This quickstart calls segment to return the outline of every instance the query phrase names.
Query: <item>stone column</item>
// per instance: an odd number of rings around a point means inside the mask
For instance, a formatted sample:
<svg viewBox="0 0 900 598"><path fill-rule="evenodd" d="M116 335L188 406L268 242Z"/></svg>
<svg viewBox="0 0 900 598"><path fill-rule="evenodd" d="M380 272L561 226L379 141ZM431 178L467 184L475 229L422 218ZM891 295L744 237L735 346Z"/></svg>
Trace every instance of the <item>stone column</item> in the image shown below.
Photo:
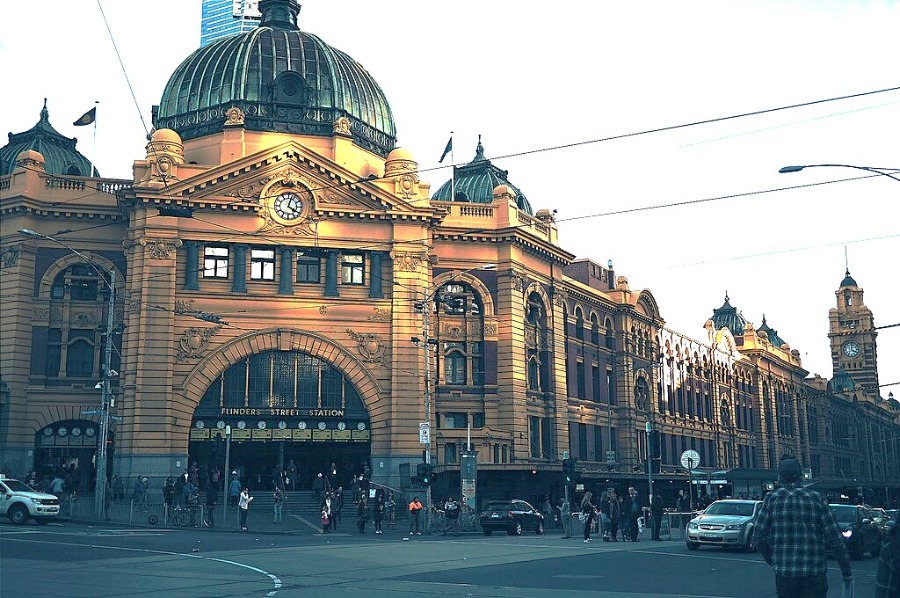
<svg viewBox="0 0 900 598"><path fill-rule="evenodd" d="M200 244L195 242L189 242L185 244L186 250L186 260L184 290L199 290L199 273L200 269L199 256L199 252Z"/></svg>
<svg viewBox="0 0 900 598"><path fill-rule="evenodd" d="M246 245L234 245L234 258L233 271L234 271L232 291L236 293L247 293L247 267L246 258L249 247Z"/></svg>
<svg viewBox="0 0 900 598"><path fill-rule="evenodd" d="M279 289L278 293L284 295L293 295L292 280L292 266L293 250L288 247L279 247L280 255L279 282Z"/></svg>
<svg viewBox="0 0 900 598"><path fill-rule="evenodd" d="M333 251L328 251L326 257L326 265L325 288L324 295L327 297L336 297L340 296L337 285L338 270L337 259L337 252Z"/></svg>

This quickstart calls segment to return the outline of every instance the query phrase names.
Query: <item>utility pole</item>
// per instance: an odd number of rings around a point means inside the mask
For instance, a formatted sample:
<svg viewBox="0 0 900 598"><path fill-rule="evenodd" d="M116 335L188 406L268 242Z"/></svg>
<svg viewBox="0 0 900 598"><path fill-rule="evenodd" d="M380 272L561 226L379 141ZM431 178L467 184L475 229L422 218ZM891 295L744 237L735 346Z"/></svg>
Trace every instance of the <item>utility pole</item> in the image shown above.
<svg viewBox="0 0 900 598"><path fill-rule="evenodd" d="M115 269L110 271L110 280L108 284L108 293L107 320L105 333L106 337L104 352L103 378L101 382L101 406L99 444L97 452L95 496L95 515L98 520L104 518L106 513L107 458L107 449L110 419L110 410L113 405L113 398L111 386L111 378L113 334L115 311ZM101 282L106 281L101 275Z"/></svg>
<svg viewBox="0 0 900 598"><path fill-rule="evenodd" d="M431 418L430 411L431 403L430 346L429 326L430 310L430 299L429 286L426 282L423 292L423 332L424 376L424 404L426 427L428 431L425 446L425 463L431 465L431 434L430 430ZM428 531L431 517L432 499L431 478L426 485L426 502L425 529Z"/></svg>

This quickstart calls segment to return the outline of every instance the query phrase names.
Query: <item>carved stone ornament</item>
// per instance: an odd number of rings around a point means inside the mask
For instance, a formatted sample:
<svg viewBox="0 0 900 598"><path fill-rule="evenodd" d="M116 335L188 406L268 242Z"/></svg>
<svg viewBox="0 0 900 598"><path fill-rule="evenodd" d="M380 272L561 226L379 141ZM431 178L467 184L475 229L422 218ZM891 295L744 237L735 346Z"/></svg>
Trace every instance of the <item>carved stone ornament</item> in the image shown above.
<svg viewBox="0 0 900 598"><path fill-rule="evenodd" d="M179 362L189 359L200 358L208 349L210 337L217 333L223 327L218 325L211 328L199 329L201 328L192 328L186 331L178 342L178 350L176 358Z"/></svg>
<svg viewBox="0 0 900 598"><path fill-rule="evenodd" d="M319 313L322 315L326 315L327 313L327 306L325 305L321 305L319 308Z"/></svg>
<svg viewBox="0 0 900 598"><path fill-rule="evenodd" d="M349 118L345 116L341 116L334 121L333 126L333 131L335 135L350 136L351 134L351 122Z"/></svg>
<svg viewBox="0 0 900 598"><path fill-rule="evenodd" d="M495 336L498 331L498 327L496 323L485 323L484 328L484 336Z"/></svg>
<svg viewBox="0 0 900 598"><path fill-rule="evenodd" d="M226 117L225 126L243 126L245 123L245 116L243 112L240 108L236 107L230 107L226 112Z"/></svg>
<svg viewBox="0 0 900 598"><path fill-rule="evenodd" d="M567 305L568 298L567 294L562 293L558 293L555 297L554 302L557 307L561 307L565 308Z"/></svg>
<svg viewBox="0 0 900 598"><path fill-rule="evenodd" d="M174 312L177 314L191 313L196 312L192 305L194 300L193 299L188 301L180 300L176 300L175 305Z"/></svg>
<svg viewBox="0 0 900 598"><path fill-rule="evenodd" d="M71 323L75 325L76 327L81 328L87 327L96 324L95 314L87 312L82 312L71 315Z"/></svg>
<svg viewBox="0 0 900 598"><path fill-rule="evenodd" d="M375 363L386 367L385 356L385 346L378 336L372 333L357 333L350 329L345 330L355 342L356 340L359 353L367 362Z"/></svg>
<svg viewBox="0 0 900 598"><path fill-rule="evenodd" d="M178 239L171 240L167 239L151 239L143 238L140 242L142 246L148 247L151 259L170 259L174 250L181 247L182 241Z"/></svg>
<svg viewBox="0 0 900 598"><path fill-rule="evenodd" d="M513 286L513 289L519 292L524 292L525 286L525 281L523 277L517 274L512 274L511 278Z"/></svg>
<svg viewBox="0 0 900 598"><path fill-rule="evenodd" d="M368 317L368 320L372 321L389 322L391 319L391 314L390 310L374 307L375 314Z"/></svg>
<svg viewBox="0 0 900 598"><path fill-rule="evenodd" d="M32 311L33 317L32 315L33 320L47 320L49 317L49 308L46 306L35 306Z"/></svg>
<svg viewBox="0 0 900 598"><path fill-rule="evenodd" d="M395 194L408 200L417 195L418 195L418 178L411 175L402 175L395 180Z"/></svg>
<svg viewBox="0 0 900 598"><path fill-rule="evenodd" d="M0 254L0 268L8 268L13 267L17 264L21 251L19 247L6 247Z"/></svg>
<svg viewBox="0 0 900 598"><path fill-rule="evenodd" d="M446 336L453 339L458 339L463 337L462 330L459 326L455 325L445 324L443 332Z"/></svg>
<svg viewBox="0 0 900 598"><path fill-rule="evenodd" d="M427 259L427 253L422 253L416 254L391 252L390 256L394 262L396 268L402 271L411 272L416 272L423 261Z"/></svg>

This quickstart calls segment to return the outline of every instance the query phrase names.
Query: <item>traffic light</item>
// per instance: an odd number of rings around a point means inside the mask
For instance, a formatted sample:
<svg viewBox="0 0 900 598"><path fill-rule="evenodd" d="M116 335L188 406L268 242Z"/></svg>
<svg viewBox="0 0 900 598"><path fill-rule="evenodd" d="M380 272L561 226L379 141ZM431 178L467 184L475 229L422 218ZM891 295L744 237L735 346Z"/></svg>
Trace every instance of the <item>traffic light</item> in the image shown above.
<svg viewBox="0 0 900 598"><path fill-rule="evenodd" d="M577 459L573 458L568 458L563 460L563 470L565 482L567 484L573 484L575 480L576 467Z"/></svg>
<svg viewBox="0 0 900 598"><path fill-rule="evenodd" d="M659 430L654 429L650 431L649 439L650 451L650 458L654 460L661 460L661 448L660 444L661 434Z"/></svg>
<svg viewBox="0 0 900 598"><path fill-rule="evenodd" d="M429 463L421 463L417 465L417 471L418 475L421 479L422 485L426 487L430 485L432 481L433 465Z"/></svg>

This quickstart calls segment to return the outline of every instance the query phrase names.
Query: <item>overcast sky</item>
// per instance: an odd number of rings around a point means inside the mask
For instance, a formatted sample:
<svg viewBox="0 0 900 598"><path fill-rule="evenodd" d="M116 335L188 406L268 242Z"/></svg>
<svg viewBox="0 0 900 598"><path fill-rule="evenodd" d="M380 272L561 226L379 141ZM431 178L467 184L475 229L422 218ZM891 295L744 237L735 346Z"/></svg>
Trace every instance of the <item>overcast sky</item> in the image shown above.
<svg viewBox="0 0 900 598"><path fill-rule="evenodd" d="M623 2L478 0L428 1L303 0L299 26L358 60L382 86L392 107L400 145L411 151L434 190L450 177L447 168L432 171L452 130L457 164L470 161L481 133L486 153L537 208L557 209L561 244L569 251L605 264L609 259L634 289L651 289L670 328L702 339L703 325L728 292L733 305L758 327L763 316L801 356L806 370L831 378L827 315L844 274L846 247L851 271L879 325L900 324L900 183L883 176L796 189L786 188L865 175L847 168L817 168L793 174L777 174L783 165L832 163L900 168L900 90L615 140L579 144L587 141L900 86L900 2ZM132 161L143 157L152 104L157 104L170 74L199 44L200 0L100 0L138 104L122 70L96 0L46 0L10 3L0 23L0 67L4 75L0 132L22 132L35 124L46 96L52 125L64 135L79 137L78 147L107 177L130 178ZM881 330L878 340L880 383L900 383L900 327ZM71 123L99 100L96 145L90 127L75 128ZM727 199L614 215L609 212L731 196ZM521 156L515 153L578 144ZM900 384L882 389L899 397Z"/></svg>

